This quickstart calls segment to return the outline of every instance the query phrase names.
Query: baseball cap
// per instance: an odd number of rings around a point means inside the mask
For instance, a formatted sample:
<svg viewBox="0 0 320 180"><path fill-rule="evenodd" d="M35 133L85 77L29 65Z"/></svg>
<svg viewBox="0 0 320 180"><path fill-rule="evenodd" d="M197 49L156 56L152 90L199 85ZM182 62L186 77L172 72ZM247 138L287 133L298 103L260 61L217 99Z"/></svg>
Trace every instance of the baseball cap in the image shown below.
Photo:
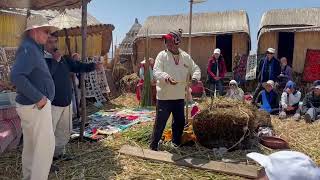
<svg viewBox="0 0 320 180"><path fill-rule="evenodd" d="M221 50L218 48L217 47L214 51L214 54L221 54Z"/></svg>
<svg viewBox="0 0 320 180"><path fill-rule="evenodd" d="M247 157L255 161L261 165L265 170L267 176L269 180L320 180L320 170L310 157L300 152L292 151L280 151L271 154L269 156L254 152L247 154Z"/></svg>

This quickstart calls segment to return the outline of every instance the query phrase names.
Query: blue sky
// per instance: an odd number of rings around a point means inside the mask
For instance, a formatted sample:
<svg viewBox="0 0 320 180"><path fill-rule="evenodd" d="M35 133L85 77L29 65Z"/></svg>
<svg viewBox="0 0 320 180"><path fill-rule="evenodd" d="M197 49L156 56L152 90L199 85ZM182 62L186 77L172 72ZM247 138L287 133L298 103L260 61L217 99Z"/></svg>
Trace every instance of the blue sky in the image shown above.
<svg viewBox="0 0 320 180"><path fill-rule="evenodd" d="M103 23L111 24L115 25L114 38L119 44L134 22L134 18L138 18L139 22L142 24L148 16L161 15L186 14L189 13L189 5L188 0L92 0L88 7L88 12L94 16ZM288 8L318 7L320 7L320 0L224 0L220 1L216 0L207 0L207 2L194 5L193 12L213 12L231 10L237 10L241 9L246 11L249 17L252 45L252 50L255 51L257 46L257 33L261 17L263 13L271 9Z"/></svg>

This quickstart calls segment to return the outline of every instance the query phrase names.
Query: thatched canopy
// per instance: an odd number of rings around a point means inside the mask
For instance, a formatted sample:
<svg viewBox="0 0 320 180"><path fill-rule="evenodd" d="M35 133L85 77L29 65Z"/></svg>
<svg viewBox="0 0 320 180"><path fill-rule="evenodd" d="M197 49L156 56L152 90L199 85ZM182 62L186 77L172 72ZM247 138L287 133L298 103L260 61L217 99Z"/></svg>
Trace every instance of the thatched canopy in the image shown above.
<svg viewBox="0 0 320 180"><path fill-rule="evenodd" d="M70 36L80 35L81 19L81 9L77 8L79 9L66 9L62 11L52 10L38 10L40 11L32 10L29 12L32 14L40 14L46 17L52 23L61 28L65 27L68 28L68 32ZM88 13L87 18L87 23L88 25L87 30L87 34L95 34L100 33L105 30L109 30L113 31L115 27L111 24L103 24L94 17ZM27 9L0 9L0 14L3 13L15 15L26 16L27 12ZM59 31L59 36L63 36L65 35L63 31Z"/></svg>
<svg viewBox="0 0 320 180"><path fill-rule="evenodd" d="M249 25L249 21L248 16L246 12L242 10L238 11L232 11L209 13L197 13L193 14L192 29L192 36L208 36L216 34L235 33L239 33L243 32L248 34L250 34ZM178 15L172 15L154 16L148 17L138 34L137 37L143 37L147 34L147 30L150 37L158 38L167 33L173 30L177 30L180 28L184 30L183 36L188 36L189 19L189 15L183 14Z"/></svg>
<svg viewBox="0 0 320 180"><path fill-rule="evenodd" d="M68 16L74 19L78 25L79 27L81 24L81 8L77 8L79 9L66 9L62 11L52 10L41 10L35 11L37 10L31 10L30 13L33 14L40 14L44 16L49 20L51 20L56 17L64 13ZM25 9L11 8L13 9L0 9L0 13L6 13L8 14L25 16L27 15L27 9L23 8ZM87 24L89 25L102 24L97 19L88 13L87 18Z"/></svg>
<svg viewBox="0 0 320 180"><path fill-rule="evenodd" d="M302 8L300 9L283 9L271 10L265 13L262 17L259 29L258 36L259 37L266 32L277 31L288 31L320 31L320 8Z"/></svg>
<svg viewBox="0 0 320 180"><path fill-rule="evenodd" d="M81 6L81 0L0 0L0 7L5 9L10 8L26 8L35 10L52 9L65 9L80 8ZM90 0L86 0L89 2L90 2Z"/></svg>
<svg viewBox="0 0 320 180"><path fill-rule="evenodd" d="M132 55L133 53L133 42L142 26L138 21L138 19L136 18L134 23L127 34L126 35L126 36L121 43L119 47L120 51L120 55Z"/></svg>
<svg viewBox="0 0 320 180"><path fill-rule="evenodd" d="M81 34L81 9L75 9L71 10L65 10L61 13L57 15L52 19L51 18L50 23L60 28L61 29L58 33L59 36L65 36L65 32L64 32L63 28L66 28L68 30L68 34L71 36L76 36ZM102 24L92 16L90 15L89 14L87 23L88 25L87 30L87 34L96 34L100 33L104 31L113 31L115 27L111 24ZM50 12L51 13L50 11L46 11L46 13Z"/></svg>
<svg viewBox="0 0 320 180"><path fill-rule="evenodd" d="M97 24L95 25L91 25L87 26L87 34L98 34L103 32L104 31L113 31L115 29L114 25L110 24ZM77 36L81 34L81 27L79 26L75 27L73 27L68 29L68 34L71 36ZM61 31L58 31L58 36L65 36L65 34L63 30L59 30Z"/></svg>

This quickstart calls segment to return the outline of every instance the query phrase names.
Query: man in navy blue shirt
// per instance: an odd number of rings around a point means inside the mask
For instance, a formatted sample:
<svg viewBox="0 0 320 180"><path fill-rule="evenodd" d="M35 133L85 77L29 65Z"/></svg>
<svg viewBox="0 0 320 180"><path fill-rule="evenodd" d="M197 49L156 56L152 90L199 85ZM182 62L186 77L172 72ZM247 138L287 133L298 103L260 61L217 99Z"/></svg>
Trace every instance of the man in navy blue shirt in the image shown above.
<svg viewBox="0 0 320 180"><path fill-rule="evenodd" d="M72 128L72 107L71 103L73 95L72 92L72 82L70 76L70 72L76 73L89 72L93 71L97 69L102 69L102 63L90 63L86 64L72 59L69 57L62 57L57 47L58 38L53 34L49 36L49 38L45 46L45 58L54 82L55 86L55 96L52 102L52 109L53 129L54 131L56 144L55 147L54 159L64 159L68 160L71 158L65 154L65 146L68 142L70 137L70 133Z"/></svg>
<svg viewBox="0 0 320 180"><path fill-rule="evenodd" d="M268 82L266 81L271 80L278 84L278 76L280 75L281 71L280 63L278 59L276 59L274 55L275 53L275 49L271 48L268 48L266 52L266 57L262 59L259 65L258 72L258 78L257 76L258 83L257 87L254 93L252 102L254 103L257 97L261 90L263 90L263 83Z"/></svg>

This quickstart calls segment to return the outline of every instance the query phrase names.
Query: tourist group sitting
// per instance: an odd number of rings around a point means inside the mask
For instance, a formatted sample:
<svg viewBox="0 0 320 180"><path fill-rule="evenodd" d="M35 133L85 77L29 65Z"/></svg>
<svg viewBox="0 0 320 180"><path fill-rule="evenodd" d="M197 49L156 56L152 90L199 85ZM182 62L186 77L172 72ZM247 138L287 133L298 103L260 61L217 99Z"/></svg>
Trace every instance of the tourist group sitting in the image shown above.
<svg viewBox="0 0 320 180"><path fill-rule="evenodd" d="M274 57L275 49L269 47L266 52L266 57L262 59L258 67L258 84L253 96L252 103L261 110L266 111L272 115L279 115L279 119L287 119L289 116L298 121L303 114L306 122L311 123L320 119L320 80L314 81L312 86L303 99L302 95L292 77L292 69L287 62L287 58L283 57L279 61ZM218 84L222 84L221 80L225 73L225 64L222 56L220 53L220 49L216 49L215 52L209 60L207 72L211 83L214 85ZM244 100L244 92L238 85L238 81L232 79L229 83L229 88L226 92L225 97L242 101ZM216 81L217 73L220 67L223 74L223 76ZM212 90L219 90L219 95L223 96L223 87L213 88L215 89L209 88ZM215 65L215 59L220 59L219 65Z"/></svg>

